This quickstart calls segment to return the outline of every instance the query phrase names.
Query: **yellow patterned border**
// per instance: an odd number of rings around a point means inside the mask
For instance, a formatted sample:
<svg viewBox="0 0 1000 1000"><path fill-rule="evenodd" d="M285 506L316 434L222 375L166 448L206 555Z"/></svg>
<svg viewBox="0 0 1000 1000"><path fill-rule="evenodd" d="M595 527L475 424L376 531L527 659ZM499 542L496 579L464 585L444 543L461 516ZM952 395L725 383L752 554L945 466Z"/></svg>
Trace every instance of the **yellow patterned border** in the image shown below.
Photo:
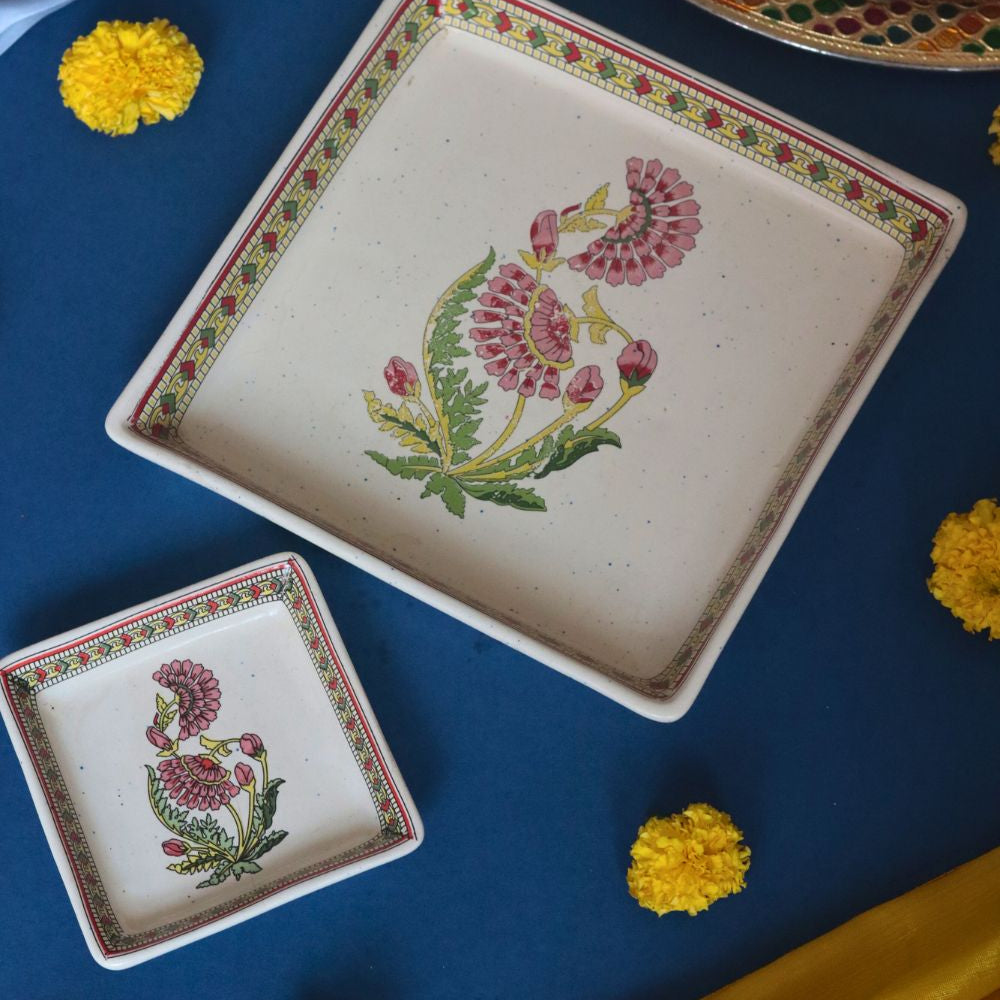
<svg viewBox="0 0 1000 1000"><path fill-rule="evenodd" d="M84 639L9 667L0 675L8 701L15 714L78 885L91 926L105 956L127 954L200 927L309 878L386 849L414 836L378 751L362 711L332 649L297 562L291 561L255 570L231 583L222 582L201 595L179 599L165 608L141 614ZM235 899L190 916L137 933L124 932L105 888L85 831L71 798L37 706L37 697L43 690L160 639L243 609L279 600L288 610L315 668L376 809L380 832L368 841L274 881L257 885Z"/></svg>
<svg viewBox="0 0 1000 1000"><path fill-rule="evenodd" d="M934 211L884 184L858 164L852 164L818 143L707 87L655 66L647 59L565 25L553 30L551 15L516 1L444 0L440 9L448 24L522 52L612 93L792 179L859 216L907 246L925 241L933 220L942 221Z"/></svg>
<svg viewBox="0 0 1000 1000"><path fill-rule="evenodd" d="M176 430L188 405L267 277L380 106L428 40L443 27L467 31L533 57L621 97L787 177L857 215L911 249L927 242L941 216L872 176L863 166L846 162L834 152L695 82L653 65L650 61L562 24L555 24L551 16L520 2L453 0L436 3L413 0L398 10L392 28L355 72L351 87L335 101L258 219L209 297L202 304L180 343L131 419L134 429L158 439Z"/></svg>
<svg viewBox="0 0 1000 1000"><path fill-rule="evenodd" d="M176 432L188 404L258 290L377 109L428 40L442 28L465 31L533 58L626 100L797 183L885 233L904 248L903 261L891 289L776 486L741 551L675 657L657 676L641 680L557 647L636 690L658 699L670 698L684 680L764 550L827 435L935 257L953 218L947 210L900 188L861 161L658 61L531 3L514 0L410 0L395 10L382 34L328 110L243 243L132 416L132 427L149 437L162 438Z"/></svg>
<svg viewBox="0 0 1000 1000"><path fill-rule="evenodd" d="M132 427L156 439L175 431L195 394L253 300L328 185L385 99L424 45L442 27L432 6L413 0L398 12L393 29L378 43L354 75L347 89L333 103L280 183L280 190L273 195L188 327L180 343L131 420Z"/></svg>

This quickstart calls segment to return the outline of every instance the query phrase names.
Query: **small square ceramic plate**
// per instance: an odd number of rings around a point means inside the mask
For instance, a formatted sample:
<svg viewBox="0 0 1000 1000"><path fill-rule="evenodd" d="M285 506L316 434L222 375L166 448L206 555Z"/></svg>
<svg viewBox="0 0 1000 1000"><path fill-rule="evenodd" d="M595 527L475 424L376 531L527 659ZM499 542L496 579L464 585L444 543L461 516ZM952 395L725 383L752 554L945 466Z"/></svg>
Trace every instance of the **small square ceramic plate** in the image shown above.
<svg viewBox="0 0 1000 1000"><path fill-rule="evenodd" d="M653 718L673 720L689 706L829 456L958 239L965 213L955 198L551 6L517 0L408 0L384 5L107 419L108 431L122 445L238 501L438 607Z"/></svg>
<svg viewBox="0 0 1000 1000"><path fill-rule="evenodd" d="M93 956L108 968L126 968L300 896L411 852L422 839L422 825L309 568L298 556L281 554L62 635L13 655L0 663L0 709L21 763L49 843Z"/></svg>

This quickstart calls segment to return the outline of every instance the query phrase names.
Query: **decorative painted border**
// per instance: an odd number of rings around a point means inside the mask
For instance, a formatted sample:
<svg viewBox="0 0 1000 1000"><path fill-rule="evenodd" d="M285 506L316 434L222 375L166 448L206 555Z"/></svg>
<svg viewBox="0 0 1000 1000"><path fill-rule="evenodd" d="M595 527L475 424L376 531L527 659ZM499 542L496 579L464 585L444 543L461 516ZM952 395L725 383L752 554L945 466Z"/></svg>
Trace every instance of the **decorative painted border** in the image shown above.
<svg viewBox="0 0 1000 1000"><path fill-rule="evenodd" d="M944 207L900 186L860 160L648 56L525 0L404 0L323 114L223 267L128 420L133 430L164 445L175 435L188 405L259 288L378 108L429 39L443 28L466 31L534 58L611 93L785 177L877 228L903 246L903 261L889 293L776 485L738 556L673 659L653 678L637 678L556 644L542 634L532 636L649 697L668 699L676 692L700 656L773 535L824 441L935 259L954 218Z"/></svg>
<svg viewBox="0 0 1000 1000"><path fill-rule="evenodd" d="M3 669L0 681L21 733L70 864L90 925L105 957L120 956L158 944L229 915L299 883L386 850L415 837L413 824L386 768L368 722L340 662L300 566L292 559L264 567L158 606L55 649L34 655ZM230 901L138 934L125 934L117 918L45 730L36 700L44 691L159 640L240 611L273 602L283 603L291 616L365 782L379 821L380 833L364 843L275 881L264 883Z"/></svg>
<svg viewBox="0 0 1000 1000"><path fill-rule="evenodd" d="M928 213L943 220L942 210L916 199L817 143L707 89L695 81L518 0L406 0L320 120L204 298L172 352L129 419L135 429L156 439L176 430L187 407L226 342L294 236L386 97L429 39L444 27L461 29L515 49L624 98L793 179L861 217L905 244L923 244L929 237Z"/></svg>
<svg viewBox="0 0 1000 1000"><path fill-rule="evenodd" d="M791 44L852 59L934 69L990 70L1000 67L1000 3L933 3L925 1L854 0L848 4L840 0L743 0L689 0L707 11L765 36Z"/></svg>
<svg viewBox="0 0 1000 1000"><path fill-rule="evenodd" d="M220 272L130 419L131 427L155 439L176 431L185 410L261 287L375 114L423 46L441 27L435 5L419 0L407 0L399 7L298 151Z"/></svg>

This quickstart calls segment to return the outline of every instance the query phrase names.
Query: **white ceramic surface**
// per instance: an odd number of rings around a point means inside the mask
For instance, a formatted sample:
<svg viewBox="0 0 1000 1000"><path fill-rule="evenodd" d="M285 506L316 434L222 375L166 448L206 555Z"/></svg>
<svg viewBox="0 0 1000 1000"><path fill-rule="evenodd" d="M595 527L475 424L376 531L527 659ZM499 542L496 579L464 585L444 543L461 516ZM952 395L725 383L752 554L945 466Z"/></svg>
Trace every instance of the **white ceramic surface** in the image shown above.
<svg viewBox="0 0 1000 1000"><path fill-rule="evenodd" d="M828 457L959 237L965 212L955 198L736 95L556 8L512 2L468 3L384 5L107 419L108 433L126 447L204 484L653 719L672 720L688 708ZM482 399L473 447L451 442L441 416L443 376L466 368L459 382ZM544 399L541 374L524 403L501 383L520 353L559 383ZM434 368L436 310L451 307L461 354ZM575 463L559 433L596 424L605 438ZM461 302L448 297L455 281L486 259ZM515 452L548 426L550 454ZM630 267L626 281L593 260L595 251ZM500 313L513 329L513 346L499 347ZM658 239L658 258L636 270L634 262ZM583 376L597 368L604 386L596 397ZM400 478L403 459L423 478ZM557 297L545 307L540 284Z"/></svg>
<svg viewBox="0 0 1000 1000"><path fill-rule="evenodd" d="M48 14L68 4L71 0L3 0L0 4L0 54L10 47L27 31Z"/></svg>
<svg viewBox="0 0 1000 1000"><path fill-rule="evenodd" d="M57 637L8 657L0 665L4 696L0 706L51 846L94 959L112 969L129 966L411 851L421 842L422 826L309 569L297 555L278 555ZM179 716L170 717L169 703L178 692ZM192 874L167 866L194 866ZM206 796L192 803L186 792ZM154 809L154 791L164 796Z"/></svg>

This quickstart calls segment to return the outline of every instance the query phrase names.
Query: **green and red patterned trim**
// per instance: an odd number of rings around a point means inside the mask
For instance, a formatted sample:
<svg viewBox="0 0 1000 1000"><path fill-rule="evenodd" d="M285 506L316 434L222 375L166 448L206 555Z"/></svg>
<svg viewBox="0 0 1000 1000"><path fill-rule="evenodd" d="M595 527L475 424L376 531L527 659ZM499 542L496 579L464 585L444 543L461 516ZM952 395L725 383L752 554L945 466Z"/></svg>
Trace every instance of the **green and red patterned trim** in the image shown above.
<svg viewBox="0 0 1000 1000"><path fill-rule="evenodd" d="M56 648L36 654L3 669L0 680L43 791L98 945L106 957L120 956L166 941L229 915L306 880L382 852L415 837L414 825L387 769L369 723L334 648L302 569L295 559L287 559L157 606ZM45 730L36 700L45 690L104 665L136 649L239 611L273 602L282 603L290 613L366 785L379 822L380 834L360 845L277 880L267 882L226 903L140 933L125 933L119 922Z"/></svg>
<svg viewBox="0 0 1000 1000"><path fill-rule="evenodd" d="M411 0L402 4L305 141L238 244L129 419L133 428L156 439L176 430L187 406L249 305L367 125L427 41L443 28L464 30L516 50L594 84L793 179L886 232L908 247L925 247L933 229L947 220L944 212L813 139L792 130L678 72L527 3L504 0Z"/></svg>
<svg viewBox="0 0 1000 1000"><path fill-rule="evenodd" d="M398 7L301 146L254 218L130 416L132 430L163 444L176 432L188 405L253 298L363 130L429 39L440 30L464 30L581 79L779 174L880 230L903 247L903 260L893 286L777 484L743 548L675 657L654 678L640 679L614 671L570 648L561 651L654 698L668 699L686 678L767 545L840 413L857 388L935 258L954 218L949 210L900 185L858 157L810 135L691 76L556 13L522 0L407 0Z"/></svg>

